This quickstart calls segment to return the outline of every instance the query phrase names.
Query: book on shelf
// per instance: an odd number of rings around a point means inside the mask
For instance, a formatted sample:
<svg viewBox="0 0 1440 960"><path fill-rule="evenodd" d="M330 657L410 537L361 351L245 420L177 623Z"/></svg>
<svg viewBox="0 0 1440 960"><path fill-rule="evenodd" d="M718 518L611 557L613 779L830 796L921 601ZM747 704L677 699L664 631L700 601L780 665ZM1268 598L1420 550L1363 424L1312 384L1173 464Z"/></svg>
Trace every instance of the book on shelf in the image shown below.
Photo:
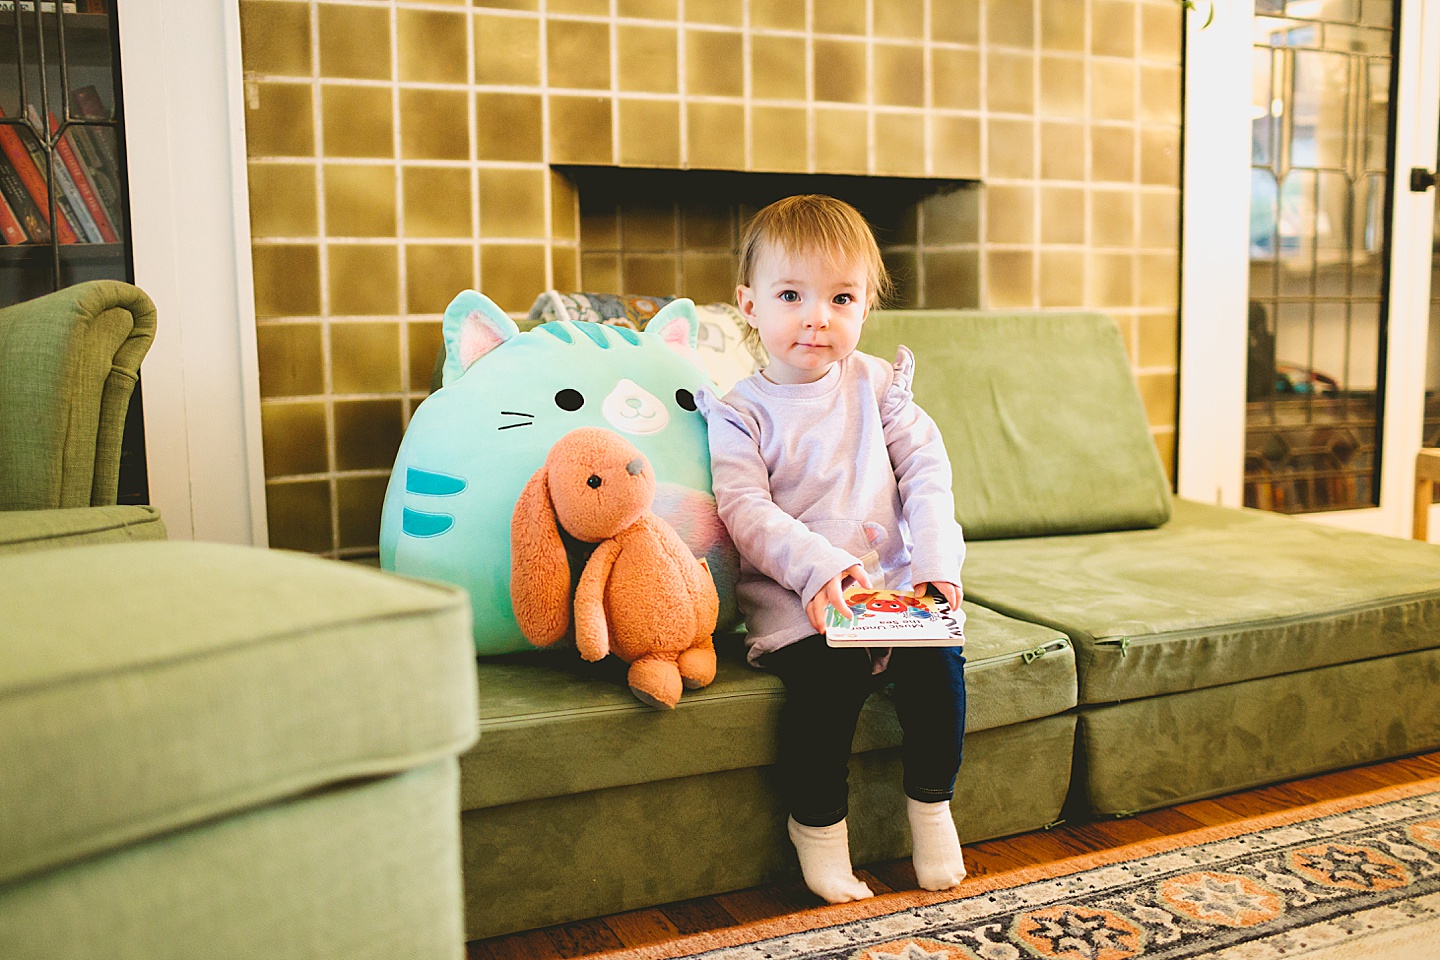
<svg viewBox="0 0 1440 960"><path fill-rule="evenodd" d="M72 144L74 131L80 130L80 126L70 126L63 136L56 137L55 150L61 161L62 172L66 174L78 197L72 197L72 205L78 206L88 232L93 231L92 242L115 243L119 238L92 182L91 172L81 162ZM49 113L49 128L53 137L60 132L60 124L54 113ZM32 117L33 123L39 117Z"/></svg>
<svg viewBox="0 0 1440 960"><path fill-rule="evenodd" d="M99 242L98 230L88 218L76 186L63 165L54 154L53 145L48 152L34 137L23 140L37 169L44 171L49 168L48 182L56 192L57 215L63 224L68 224L78 239L70 242ZM41 129L38 113L32 106L26 106L25 113L32 129Z"/></svg>
<svg viewBox="0 0 1440 960"><path fill-rule="evenodd" d="M964 646L963 611L952 611L947 601L936 592L895 591L851 585L842 592L848 609L843 613L830 606L825 607L827 644L833 647L871 646L880 647Z"/></svg>
<svg viewBox="0 0 1440 960"><path fill-rule="evenodd" d="M0 12L14 11L18 8L21 12L33 12L35 8L35 0L0 0ZM62 0L61 12L68 13L81 12L77 4L83 0ZM55 0L41 0L41 12L54 12L56 8ZM82 12L94 12L86 10Z"/></svg>
<svg viewBox="0 0 1440 960"><path fill-rule="evenodd" d="M71 124L68 130L74 151L90 178L90 182L114 231L119 234L122 222L121 214L122 208L120 184L118 179L119 161L114 128L109 125ZM110 121L111 117L95 87L87 86L71 91L71 112L75 118Z"/></svg>
<svg viewBox="0 0 1440 960"><path fill-rule="evenodd" d="M49 223L49 191L47 177L37 164L19 131L13 124L0 124L0 150L9 161L8 165L18 178L38 212L39 219L47 228L42 239L33 231L27 230L32 240L48 242L50 238ZM57 196L57 221L55 229L61 244L72 244L78 242L77 236L65 218L60 196ZM6 196L15 206L15 198ZM0 119L6 116L0 109Z"/></svg>
<svg viewBox="0 0 1440 960"><path fill-rule="evenodd" d="M117 166L108 157L114 156L114 150L101 141L113 141L114 133L112 128L82 124L73 124L68 130L72 147L80 163L88 174L90 183L111 226L118 235L122 227L121 212L122 208Z"/></svg>
<svg viewBox="0 0 1440 960"><path fill-rule="evenodd" d="M0 157L0 192L16 217L30 242L50 243L51 233L48 224L48 218L35 203L28 190L6 157ZM0 129L0 142L4 141L4 131Z"/></svg>
<svg viewBox="0 0 1440 960"><path fill-rule="evenodd" d="M0 236L6 245L19 245L27 242L27 234L2 191L0 191Z"/></svg>

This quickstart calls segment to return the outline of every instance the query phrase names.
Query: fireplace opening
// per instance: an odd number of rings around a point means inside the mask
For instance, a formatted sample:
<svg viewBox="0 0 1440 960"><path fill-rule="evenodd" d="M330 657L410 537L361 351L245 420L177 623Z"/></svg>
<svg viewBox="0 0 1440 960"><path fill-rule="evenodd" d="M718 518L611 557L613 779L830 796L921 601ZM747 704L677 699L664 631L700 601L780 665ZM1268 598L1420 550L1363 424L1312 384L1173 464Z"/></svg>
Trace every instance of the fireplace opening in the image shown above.
<svg viewBox="0 0 1440 960"><path fill-rule="evenodd" d="M800 193L825 193L850 202L870 221L896 289L888 306L899 308L971 308L981 306L979 258L981 184L973 180L580 166L556 166L556 170L574 185L578 198L578 277L582 290L658 296L683 295L702 303L733 300L739 238L746 222L760 208L777 199Z"/></svg>

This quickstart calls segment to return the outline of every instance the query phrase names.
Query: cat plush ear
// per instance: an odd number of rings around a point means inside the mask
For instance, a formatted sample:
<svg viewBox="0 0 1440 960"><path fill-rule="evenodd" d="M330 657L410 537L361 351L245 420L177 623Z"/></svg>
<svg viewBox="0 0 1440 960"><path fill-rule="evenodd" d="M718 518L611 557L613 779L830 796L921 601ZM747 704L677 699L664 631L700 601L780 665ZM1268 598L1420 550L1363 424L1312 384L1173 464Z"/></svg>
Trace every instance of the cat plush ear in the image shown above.
<svg viewBox="0 0 1440 960"><path fill-rule="evenodd" d="M445 312L442 325L445 354L442 377L442 386L447 386L456 381L474 361L519 334L518 327L496 304L483 294L473 290L464 290L454 298Z"/></svg>
<svg viewBox="0 0 1440 960"><path fill-rule="evenodd" d="M695 350L698 342L700 324L694 303L688 298L679 298L668 303L652 317L644 328L645 332L658 334L671 349L692 360L696 360Z"/></svg>

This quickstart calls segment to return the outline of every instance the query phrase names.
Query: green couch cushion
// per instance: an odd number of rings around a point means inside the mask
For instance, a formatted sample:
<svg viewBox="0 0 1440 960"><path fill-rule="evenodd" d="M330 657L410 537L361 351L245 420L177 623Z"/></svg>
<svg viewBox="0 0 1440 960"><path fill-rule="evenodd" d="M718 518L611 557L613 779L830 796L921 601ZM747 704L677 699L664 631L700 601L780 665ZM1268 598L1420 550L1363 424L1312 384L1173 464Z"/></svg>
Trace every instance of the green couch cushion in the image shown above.
<svg viewBox="0 0 1440 960"><path fill-rule="evenodd" d="M1089 708L1079 714L1084 796L1094 812L1113 815L1167 805L1440 748L1440 650L1431 649L1135 701Z"/></svg>
<svg viewBox="0 0 1440 960"><path fill-rule="evenodd" d="M136 540L165 540L166 532L158 510L150 506L119 505L102 507L80 507L63 509L0 511L0 553L7 553L91 544L124 542Z"/></svg>
<svg viewBox="0 0 1440 960"><path fill-rule="evenodd" d="M784 687L775 676L744 664L734 637L724 639L716 681L704 689L686 691L675 711L660 711L637 702L624 683L625 665L612 657L598 665L582 662L573 650L517 654L485 659L479 665L479 710L484 737L462 760L462 808L470 809L714 772L767 765L775 760L775 725ZM966 603L968 726L973 732L1064 712L1075 704L1074 654L1062 632L1012 619ZM900 730L887 696L868 701L855 740L856 753L899 745Z"/></svg>
<svg viewBox="0 0 1440 960"><path fill-rule="evenodd" d="M1177 501L1172 521L1159 529L972 544L966 566L966 596L1000 611L1063 629L1075 642L1082 704L1097 704L1202 688L1380 656L1440 647L1440 546L1329 527L1267 513Z"/></svg>
<svg viewBox="0 0 1440 960"><path fill-rule="evenodd" d="M975 540L1153 527L1164 523L1170 512L1170 493L1118 329L1110 318L1098 314L953 311L880 311L867 320L859 349L890 360L901 343L916 353L915 399L940 426L953 468L957 514L968 540Z"/></svg>
<svg viewBox="0 0 1440 960"><path fill-rule="evenodd" d="M0 557L0 808L0 883L156 834L348 779L396 772L461 750L475 737L476 712L468 602L460 591L309 556L217 544L160 542L82 547Z"/></svg>

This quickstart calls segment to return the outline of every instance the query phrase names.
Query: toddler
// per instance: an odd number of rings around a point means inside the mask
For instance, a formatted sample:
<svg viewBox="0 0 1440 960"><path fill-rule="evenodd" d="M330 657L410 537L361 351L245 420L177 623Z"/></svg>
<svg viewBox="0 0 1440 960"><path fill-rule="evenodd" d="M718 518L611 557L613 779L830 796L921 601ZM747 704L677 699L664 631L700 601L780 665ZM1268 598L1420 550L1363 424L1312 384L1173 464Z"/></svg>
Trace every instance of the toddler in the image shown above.
<svg viewBox="0 0 1440 960"><path fill-rule="evenodd" d="M702 392L699 405L707 420L717 508L742 557L738 598L747 623L748 660L780 676L788 694L779 719L779 766L790 834L809 890L833 904L873 896L851 868L846 821L848 762L859 712L869 693L890 682L902 729L904 782L917 878L925 889L948 889L966 873L949 803L960 764L965 717L964 657L959 647L877 649L828 647L822 631L827 604L848 616L841 589L849 582L894 589L935 587L959 615L964 538L954 516L950 466L938 428L912 400L913 354L902 346L893 365L855 350L867 313L885 294L888 279L871 229L854 208L830 196L789 197L764 208L750 223L742 244L737 297L739 309L770 355L764 370L741 381L720 401Z"/></svg>

